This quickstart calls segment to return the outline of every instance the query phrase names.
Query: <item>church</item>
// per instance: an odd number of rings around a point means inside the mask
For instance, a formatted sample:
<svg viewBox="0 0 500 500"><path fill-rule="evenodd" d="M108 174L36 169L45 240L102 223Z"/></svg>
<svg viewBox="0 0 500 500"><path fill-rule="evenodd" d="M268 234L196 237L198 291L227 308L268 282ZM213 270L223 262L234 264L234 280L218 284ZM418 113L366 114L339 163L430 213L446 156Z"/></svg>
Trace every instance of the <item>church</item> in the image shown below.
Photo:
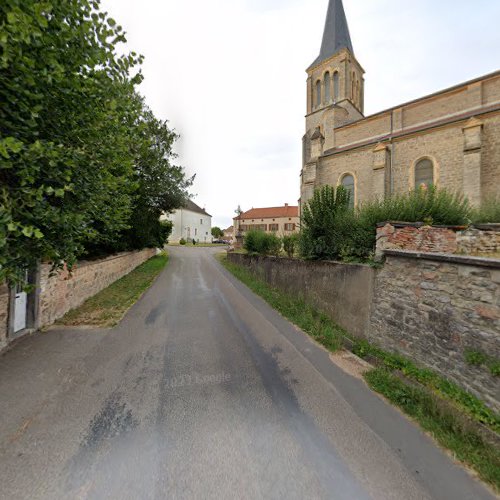
<svg viewBox="0 0 500 500"><path fill-rule="evenodd" d="M330 0L327 15L320 54L307 70L307 101L306 132L303 138L303 156L301 176L301 206L310 200L316 188L326 185L342 185L351 192L351 203L355 205L374 199L407 192L422 185L433 185L466 195L473 206L478 206L483 199L500 196L500 71L461 84L369 116L364 116L364 70L354 53L342 0Z"/></svg>

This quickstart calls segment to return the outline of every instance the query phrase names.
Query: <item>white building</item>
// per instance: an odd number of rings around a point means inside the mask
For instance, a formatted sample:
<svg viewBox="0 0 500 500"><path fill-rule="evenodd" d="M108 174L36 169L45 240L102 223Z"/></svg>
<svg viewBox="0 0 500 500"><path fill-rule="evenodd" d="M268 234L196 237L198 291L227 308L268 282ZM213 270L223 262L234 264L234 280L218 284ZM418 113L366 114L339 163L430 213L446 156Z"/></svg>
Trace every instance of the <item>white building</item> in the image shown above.
<svg viewBox="0 0 500 500"><path fill-rule="evenodd" d="M212 239L211 230L211 220L212 216L208 214L205 210L201 208L189 199L185 207L180 209L169 215L162 217L163 220L169 220L173 222L173 230L171 235L169 241L173 243L177 243L183 238L187 241L195 240L199 243L211 243Z"/></svg>

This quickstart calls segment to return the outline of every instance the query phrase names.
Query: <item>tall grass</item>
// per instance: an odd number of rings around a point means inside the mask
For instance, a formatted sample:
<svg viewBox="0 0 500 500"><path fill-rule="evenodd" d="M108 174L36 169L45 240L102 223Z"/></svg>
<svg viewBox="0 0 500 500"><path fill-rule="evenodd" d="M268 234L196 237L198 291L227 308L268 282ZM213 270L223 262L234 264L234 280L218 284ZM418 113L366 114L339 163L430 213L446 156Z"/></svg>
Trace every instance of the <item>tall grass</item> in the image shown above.
<svg viewBox="0 0 500 500"><path fill-rule="evenodd" d="M472 211L472 221L475 223L500 223L500 195L495 197L490 197L485 199L479 208Z"/></svg>

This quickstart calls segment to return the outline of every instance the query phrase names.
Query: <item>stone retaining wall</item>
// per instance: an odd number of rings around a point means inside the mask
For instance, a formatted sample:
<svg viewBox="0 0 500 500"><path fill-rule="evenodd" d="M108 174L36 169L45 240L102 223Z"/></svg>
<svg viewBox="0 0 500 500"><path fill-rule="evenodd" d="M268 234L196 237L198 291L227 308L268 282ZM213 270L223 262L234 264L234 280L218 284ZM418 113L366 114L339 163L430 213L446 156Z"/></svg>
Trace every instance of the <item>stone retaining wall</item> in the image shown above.
<svg viewBox="0 0 500 500"><path fill-rule="evenodd" d="M421 366L431 368L474 394L496 411L500 411L500 385L498 377L493 377L487 367L470 366L465 359L465 351L470 350L478 351L500 360L500 260L452 255L386 250L386 264L376 271L368 266L328 262L315 262L267 257L251 257L247 255L228 253L228 259L232 262L247 267L254 274L273 286L316 307L352 334L364 338L388 351L403 354Z"/></svg>
<svg viewBox="0 0 500 500"><path fill-rule="evenodd" d="M468 228L452 227L426 226L422 224L412 224L388 222L377 228L377 246L376 253L380 258L386 250L405 250L434 253L444 253L470 255L489 255L500 252L500 225L482 226L484 230L473 226Z"/></svg>
<svg viewBox="0 0 500 500"><path fill-rule="evenodd" d="M9 300L10 292L6 284L0 284L0 350L7 345L8 320L9 314Z"/></svg>
<svg viewBox="0 0 500 500"><path fill-rule="evenodd" d="M50 275L51 265L43 264L41 268L38 327L50 325L69 311L79 306L86 300L116 281L156 254L156 249L146 249L141 251L123 253L103 259L94 261L83 261L74 266L71 275L66 269L52 276Z"/></svg>
<svg viewBox="0 0 500 500"><path fill-rule="evenodd" d="M229 261L247 267L251 272L271 285L316 307L334 320L338 324L354 335L363 337L369 324L370 310L375 273L374 269L365 265L330 262L313 262L296 259L250 256L242 254L228 253Z"/></svg>
<svg viewBox="0 0 500 500"><path fill-rule="evenodd" d="M467 255L481 255L500 254L500 226L498 226L494 229L488 230L483 230L472 227L465 231L458 233L457 238L457 244L458 246L457 253Z"/></svg>
<svg viewBox="0 0 500 500"><path fill-rule="evenodd" d="M374 290L371 321L367 339L387 350L400 353L452 380L483 400L496 411L500 411L500 385L498 377L493 377L487 368L471 366L466 361L464 355L467 350L479 351L500 360L500 260L454 256L421 254L416 252L387 251L385 265L378 271Z"/></svg>

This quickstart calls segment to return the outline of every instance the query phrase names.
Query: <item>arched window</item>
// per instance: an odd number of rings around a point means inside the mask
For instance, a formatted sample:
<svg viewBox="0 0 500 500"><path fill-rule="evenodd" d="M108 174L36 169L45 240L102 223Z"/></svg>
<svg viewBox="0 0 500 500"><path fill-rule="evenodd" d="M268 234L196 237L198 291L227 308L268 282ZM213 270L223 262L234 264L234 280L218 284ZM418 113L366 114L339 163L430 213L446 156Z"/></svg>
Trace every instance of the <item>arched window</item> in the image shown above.
<svg viewBox="0 0 500 500"><path fill-rule="evenodd" d="M331 73L327 72L324 77L324 94L325 104L329 103L331 99L331 92L330 88L331 86L331 79L330 74Z"/></svg>
<svg viewBox="0 0 500 500"><path fill-rule="evenodd" d="M316 105L318 108L321 104L321 82L319 79L316 83Z"/></svg>
<svg viewBox="0 0 500 500"><path fill-rule="evenodd" d="M339 84L339 74L336 70L333 75L333 79L334 97L334 101L337 102L339 98L339 89L340 91Z"/></svg>
<svg viewBox="0 0 500 500"><path fill-rule="evenodd" d="M423 159L418 161L415 167L415 190L422 186L428 187L434 184L434 167L433 162L429 159Z"/></svg>
<svg viewBox="0 0 500 500"><path fill-rule="evenodd" d="M355 184L354 177L349 174L345 174L341 180L341 184L349 194L350 197L349 202L349 206L350 208L354 208L355 200Z"/></svg>
<svg viewBox="0 0 500 500"><path fill-rule="evenodd" d="M357 103L358 105L360 101L360 88L359 79L356 83L356 95L355 99Z"/></svg>

